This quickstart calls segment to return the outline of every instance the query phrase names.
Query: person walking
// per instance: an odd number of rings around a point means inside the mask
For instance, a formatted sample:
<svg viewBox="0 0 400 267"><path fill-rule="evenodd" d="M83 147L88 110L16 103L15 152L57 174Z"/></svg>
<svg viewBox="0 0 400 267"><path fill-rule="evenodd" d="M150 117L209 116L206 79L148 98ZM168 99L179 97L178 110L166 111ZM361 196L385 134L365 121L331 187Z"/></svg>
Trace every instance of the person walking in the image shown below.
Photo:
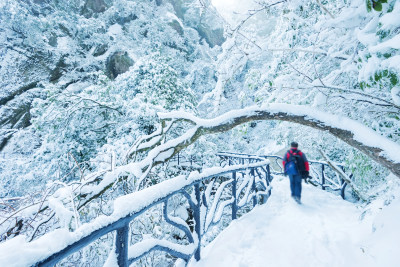
<svg viewBox="0 0 400 267"><path fill-rule="evenodd" d="M302 178L307 178L309 175L309 163L305 155L302 151L298 150L298 142L291 142L291 148L285 154L283 158L283 167L285 175L289 175L290 183L291 195L297 203L301 204Z"/></svg>

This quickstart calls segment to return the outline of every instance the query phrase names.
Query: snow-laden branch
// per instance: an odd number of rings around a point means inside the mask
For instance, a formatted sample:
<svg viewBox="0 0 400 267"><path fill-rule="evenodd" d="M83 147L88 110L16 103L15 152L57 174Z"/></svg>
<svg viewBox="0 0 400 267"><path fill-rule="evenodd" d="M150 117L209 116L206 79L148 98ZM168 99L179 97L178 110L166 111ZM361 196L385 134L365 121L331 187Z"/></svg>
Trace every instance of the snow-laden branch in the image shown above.
<svg viewBox="0 0 400 267"><path fill-rule="evenodd" d="M197 140L201 135L225 132L241 124L252 121L263 120L276 120L293 122L327 132L340 139L355 148L359 150L380 164L386 167L397 176L400 177L400 145L380 135L376 132L357 121L344 117L327 113L312 107L288 104L279 104L275 103L266 105L261 107L252 107L244 109L230 111L214 119L204 119L198 118L188 113L178 111L167 113L160 113L159 117L164 120L185 120L193 122L195 126L192 133L187 139L186 143L179 145L185 147Z"/></svg>

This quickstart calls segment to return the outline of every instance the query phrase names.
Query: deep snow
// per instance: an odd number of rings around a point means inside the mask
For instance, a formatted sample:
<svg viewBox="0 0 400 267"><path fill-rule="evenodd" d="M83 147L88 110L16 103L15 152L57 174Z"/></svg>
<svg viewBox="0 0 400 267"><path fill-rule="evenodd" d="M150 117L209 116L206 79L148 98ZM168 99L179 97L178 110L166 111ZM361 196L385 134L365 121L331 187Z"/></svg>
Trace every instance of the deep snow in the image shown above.
<svg viewBox="0 0 400 267"><path fill-rule="evenodd" d="M303 183L302 205L296 204L290 197L288 178L278 176L273 182L273 192L267 204L257 207L248 214L235 221L202 251L202 259L198 262L191 261L189 267L218 266L252 266L303 267L316 266L322 267L345 266L399 266L400 252L400 232L397 227L400 217L400 200L396 201L377 214L366 215L362 221L361 216L364 209L341 199L340 197Z"/></svg>

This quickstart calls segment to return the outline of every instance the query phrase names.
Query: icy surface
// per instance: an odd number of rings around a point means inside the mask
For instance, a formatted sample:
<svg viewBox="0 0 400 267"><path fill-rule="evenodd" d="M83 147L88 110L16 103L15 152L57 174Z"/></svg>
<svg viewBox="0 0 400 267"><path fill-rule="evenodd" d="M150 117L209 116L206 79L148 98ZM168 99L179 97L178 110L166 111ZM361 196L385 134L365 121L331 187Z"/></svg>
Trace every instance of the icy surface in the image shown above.
<svg viewBox="0 0 400 267"><path fill-rule="evenodd" d="M197 264L194 260L188 265L192 267L213 266L250 266L254 267L261 266L282 267L305 266L364 266L397 266L400 253L400 247L398 243L400 236L400 231L397 226L400 220L400 211L400 200L395 201L375 218L373 225L377 229L375 234L369 220L360 220L361 209L350 203L342 200L339 197L308 185L303 185L303 205L298 205L290 197L288 178L278 176L273 182L273 193L267 204L257 207L248 214L234 222L227 228L209 245L202 251L202 258Z"/></svg>

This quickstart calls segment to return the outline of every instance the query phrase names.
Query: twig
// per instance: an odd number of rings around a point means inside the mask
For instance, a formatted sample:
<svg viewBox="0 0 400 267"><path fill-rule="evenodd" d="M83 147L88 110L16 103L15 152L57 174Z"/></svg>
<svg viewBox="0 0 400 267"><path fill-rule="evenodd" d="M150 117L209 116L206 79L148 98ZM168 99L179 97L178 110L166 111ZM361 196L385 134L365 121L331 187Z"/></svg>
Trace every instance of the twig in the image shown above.
<svg viewBox="0 0 400 267"><path fill-rule="evenodd" d="M371 95L361 92L349 89L337 87L322 85L320 86L316 85L312 87L319 88L323 88L330 89L339 90L343 91L360 95L366 97L375 99L387 104L398 109L400 109L400 106L397 105L384 99Z"/></svg>
<svg viewBox="0 0 400 267"><path fill-rule="evenodd" d="M71 152L68 152L68 156L69 154L74 160L81 173L81 177L80 180L81 182L84 175L82 170L80 166L79 165L78 161L76 159L72 154Z"/></svg>
<svg viewBox="0 0 400 267"><path fill-rule="evenodd" d="M308 82L312 82L314 80L312 79L307 75L301 72L297 69L289 62L288 65L297 72L305 77L310 81Z"/></svg>
<svg viewBox="0 0 400 267"><path fill-rule="evenodd" d="M309 50L300 48L296 49L298 48L268 48L267 50L271 51L282 52L300 52L307 53L320 54L325 56L329 56L327 52L321 51ZM348 60L348 58L347 57L339 56L334 56L333 58L339 59L342 60Z"/></svg>
<svg viewBox="0 0 400 267"><path fill-rule="evenodd" d="M21 208L10 215L4 220L0 223L0 226L8 220L13 217L17 214L23 210L24 210L30 207L34 206L38 204L40 204L40 202L36 202L38 203L34 203L30 205L26 206L22 208Z"/></svg>
<svg viewBox="0 0 400 267"><path fill-rule="evenodd" d="M29 240L30 243L34 238L40 226L48 222L54 217L55 213L54 211L50 216L50 217L42 221L36 226L34 231Z"/></svg>

